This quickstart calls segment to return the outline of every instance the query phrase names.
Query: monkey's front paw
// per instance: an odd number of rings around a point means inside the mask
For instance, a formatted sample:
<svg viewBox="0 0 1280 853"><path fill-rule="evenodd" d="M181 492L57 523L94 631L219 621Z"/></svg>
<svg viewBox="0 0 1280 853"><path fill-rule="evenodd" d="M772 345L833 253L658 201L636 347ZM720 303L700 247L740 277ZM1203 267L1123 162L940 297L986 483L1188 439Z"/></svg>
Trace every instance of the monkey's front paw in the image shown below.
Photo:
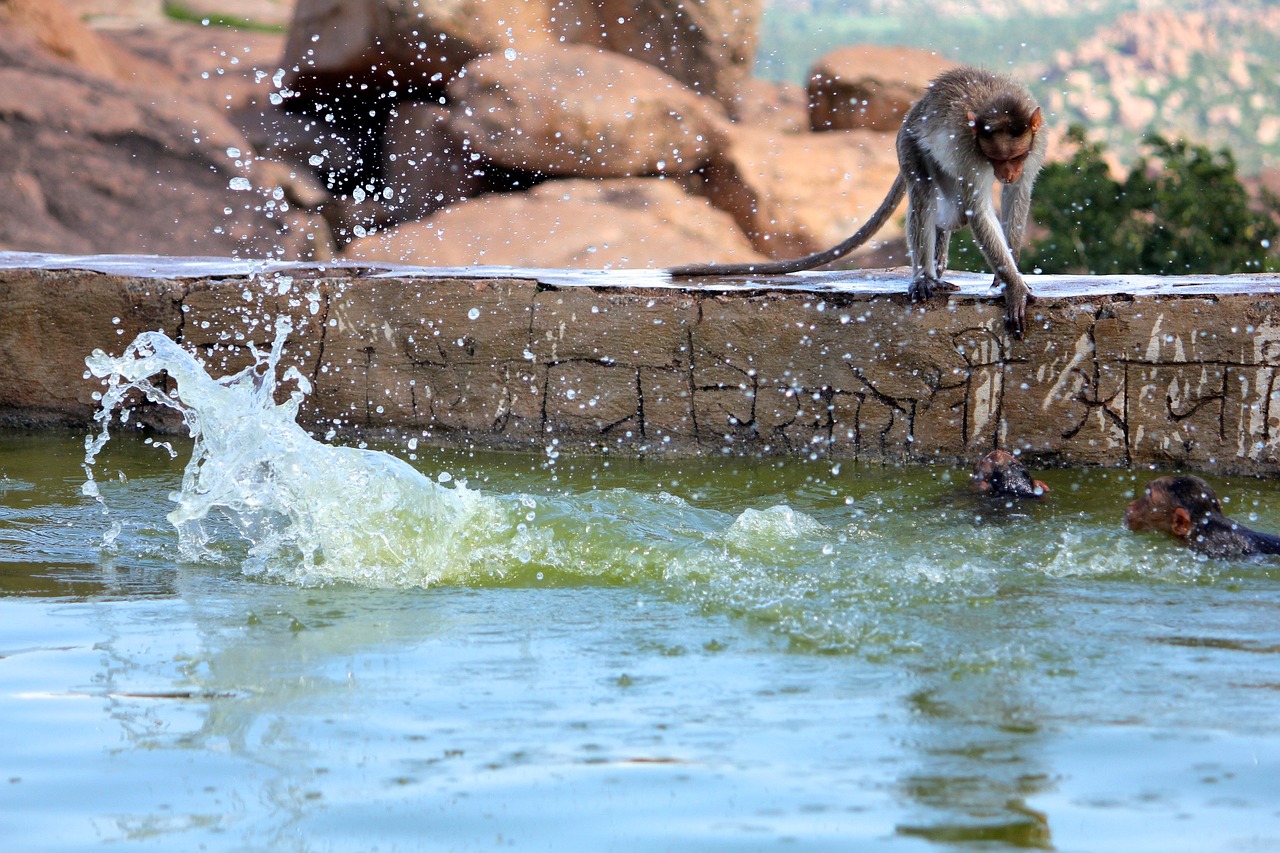
<svg viewBox="0 0 1280 853"><path fill-rule="evenodd" d="M1033 298L1029 290L1025 288L1016 288L1006 287L1005 295L1006 309L1005 325L1017 340L1023 340L1026 329L1026 306Z"/></svg>
<svg viewBox="0 0 1280 853"><path fill-rule="evenodd" d="M934 277L921 275L915 278L909 286L908 291L909 298L913 302L925 301L941 293L956 291L959 289L957 285Z"/></svg>

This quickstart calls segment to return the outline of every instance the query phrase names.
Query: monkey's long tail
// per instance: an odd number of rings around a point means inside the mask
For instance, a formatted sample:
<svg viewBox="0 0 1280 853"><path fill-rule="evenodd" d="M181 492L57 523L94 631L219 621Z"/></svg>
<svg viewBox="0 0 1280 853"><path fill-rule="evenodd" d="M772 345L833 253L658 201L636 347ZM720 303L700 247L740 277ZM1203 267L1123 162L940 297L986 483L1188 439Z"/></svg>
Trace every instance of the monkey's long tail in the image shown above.
<svg viewBox="0 0 1280 853"><path fill-rule="evenodd" d="M884 224L900 203L906 192L906 180L900 172L885 198L870 219L851 236L839 244L827 250L790 260L733 264L695 264L671 268L668 272L673 277L746 275L779 275L811 269L836 260L848 254L869 240Z"/></svg>

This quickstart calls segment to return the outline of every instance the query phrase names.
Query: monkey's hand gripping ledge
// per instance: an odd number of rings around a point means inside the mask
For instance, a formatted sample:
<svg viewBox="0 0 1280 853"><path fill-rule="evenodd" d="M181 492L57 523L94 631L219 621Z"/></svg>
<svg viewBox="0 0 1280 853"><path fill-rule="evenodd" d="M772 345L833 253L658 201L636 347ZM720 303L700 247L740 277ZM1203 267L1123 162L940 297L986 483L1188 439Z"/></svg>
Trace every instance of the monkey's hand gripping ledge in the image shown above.
<svg viewBox="0 0 1280 853"><path fill-rule="evenodd" d="M873 461L969 462L994 446L1021 451L1040 465L1144 465L1280 475L1280 277L1267 275L1215 277L1027 277L1033 292L1025 341L1005 333L1003 303L988 274L948 274L961 290L921 304L907 301L907 270L810 272L778 277L675 281L658 272L301 264L214 258L0 254L0 425L15 428L89 425L97 385L84 377L84 357L95 347L117 354L141 331L160 330L199 354L214 375L235 372L251 362L248 344L267 345L277 315L294 319L284 360L310 378L314 387L299 415L305 426L340 439L414 437L421 443L497 449L558 450L633 455L787 454ZM179 426L140 402L139 421L161 430Z"/></svg>

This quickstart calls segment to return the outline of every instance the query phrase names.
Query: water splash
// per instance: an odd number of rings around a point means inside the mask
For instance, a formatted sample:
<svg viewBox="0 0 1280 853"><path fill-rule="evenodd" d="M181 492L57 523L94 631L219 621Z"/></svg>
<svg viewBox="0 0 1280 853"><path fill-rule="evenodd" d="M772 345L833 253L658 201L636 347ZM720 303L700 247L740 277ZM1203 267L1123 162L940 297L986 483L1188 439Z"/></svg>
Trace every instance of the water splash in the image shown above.
<svg viewBox="0 0 1280 853"><path fill-rule="evenodd" d="M250 572L277 574L299 582L343 580L390 585L423 585L452 579L476 569L494 543L511 544L509 513L496 501L458 483L447 486L435 482L401 460L377 451L328 445L314 440L295 422L299 407L311 385L293 366L277 381L277 372L291 322L277 319L274 343L266 353L249 344L255 363L233 375L214 380L192 355L159 331L140 334L118 358L96 349L85 361L93 375L107 381L95 419L100 430L86 439L84 494L100 495L93 474L94 461L109 439L113 414L119 411L121 424L129 420L128 398L134 393L179 413L195 444L180 489L169 497L177 506L166 517L177 529L184 558L201 559L213 555L206 523L211 510L219 509L251 544L245 567ZM290 382L296 386L282 405L274 402L279 385ZM174 384L171 392L157 384L163 375Z"/></svg>
<svg viewBox="0 0 1280 853"><path fill-rule="evenodd" d="M1070 502L993 515L929 479L876 468L780 481L764 462L726 480L704 461L686 475L702 483L688 491L694 501L666 492L641 470L584 488L551 486L545 494L480 492L446 471L434 479L386 452L327 445L310 437L295 420L311 384L294 367L279 373L290 321L277 319L273 345L265 352L249 345L254 364L231 376L213 379L196 357L159 332L141 334L116 358L96 350L86 361L92 374L105 380L97 433L86 438L84 493L103 500L93 476L95 459L109 441L113 420L129 422L131 398L138 396L179 413L195 445L167 519L177 528L179 547L187 560L235 559L249 572L302 584L352 582L370 586L647 584L709 612L729 613L768 625L800 649L871 654L950 647L949 635L959 629L997 634L1004 601L1047 583L1114 579L1126 582L1206 582L1214 570L1164 543L1121 534L1116 516L1076 517ZM111 523L103 545L121 547L121 526ZM510 481L525 490L536 477L523 470ZM227 536L225 516L240 534Z"/></svg>

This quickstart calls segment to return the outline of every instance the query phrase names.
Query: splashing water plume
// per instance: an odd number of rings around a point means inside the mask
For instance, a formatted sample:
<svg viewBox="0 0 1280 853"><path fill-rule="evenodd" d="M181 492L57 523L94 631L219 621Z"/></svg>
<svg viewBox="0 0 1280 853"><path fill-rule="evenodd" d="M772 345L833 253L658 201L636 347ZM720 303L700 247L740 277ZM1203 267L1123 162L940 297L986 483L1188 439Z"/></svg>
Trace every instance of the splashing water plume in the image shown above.
<svg viewBox="0 0 1280 853"><path fill-rule="evenodd" d="M92 374L108 382L95 418L101 431L86 438L86 495L99 496L93 473L94 460L109 439L111 417L118 408L122 424L130 419L125 399L133 392L180 413L194 441L192 456L185 468L181 490L169 496L178 506L166 517L177 529L183 554L190 559L213 556L204 524L211 509L220 509L251 544L246 571L278 573L293 581L344 580L393 585L421 585L449 580L476 568L495 538L512 527L499 503L459 483L447 487L436 483L401 460L376 451L323 444L312 439L296 422L297 411L311 385L296 368L288 367L280 381L296 383L286 402L276 405L277 371L291 323L279 318L274 343L266 354L249 344L256 363L233 375L214 380L194 357L161 332L141 333L117 359L97 349L85 360ZM176 388L168 394L155 383L159 375L167 375Z"/></svg>

